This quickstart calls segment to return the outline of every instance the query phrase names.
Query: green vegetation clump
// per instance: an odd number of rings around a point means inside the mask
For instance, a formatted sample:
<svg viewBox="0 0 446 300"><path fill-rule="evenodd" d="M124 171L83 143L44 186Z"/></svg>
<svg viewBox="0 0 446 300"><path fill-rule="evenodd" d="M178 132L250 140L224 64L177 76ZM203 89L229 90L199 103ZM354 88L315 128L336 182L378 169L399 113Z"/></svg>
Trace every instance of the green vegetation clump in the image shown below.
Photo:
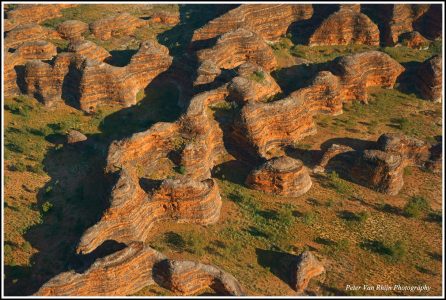
<svg viewBox="0 0 446 300"><path fill-rule="evenodd" d="M386 242L374 240L365 240L359 244L360 248L380 255L384 257L388 261L394 263L401 262L407 254L407 244L404 242L399 240L395 242Z"/></svg>
<svg viewBox="0 0 446 300"><path fill-rule="evenodd" d="M420 196L412 196L407 202L403 210L405 215L408 217L414 218L418 217L423 213L429 210L431 208L430 207L427 201L424 197Z"/></svg>
<svg viewBox="0 0 446 300"><path fill-rule="evenodd" d="M351 193L352 189L348 182L340 178L336 171L331 171L333 172L328 173L327 177L329 181L329 186L337 192L341 194L347 194Z"/></svg>
<svg viewBox="0 0 446 300"><path fill-rule="evenodd" d="M251 79L259 83L262 83L265 79L265 75L263 71L259 71L257 70L255 71L251 74L250 79Z"/></svg>

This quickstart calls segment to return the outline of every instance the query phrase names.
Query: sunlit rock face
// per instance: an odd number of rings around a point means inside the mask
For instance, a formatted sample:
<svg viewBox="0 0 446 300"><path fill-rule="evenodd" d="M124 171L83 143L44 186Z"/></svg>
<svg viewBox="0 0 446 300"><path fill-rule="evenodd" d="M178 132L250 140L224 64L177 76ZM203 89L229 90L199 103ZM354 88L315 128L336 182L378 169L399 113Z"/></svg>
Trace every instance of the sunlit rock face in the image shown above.
<svg viewBox="0 0 446 300"><path fill-rule="evenodd" d="M338 45L361 44L373 46L378 46L380 42L379 30L377 25L368 17L357 9L355 11L356 6L354 7L346 6L348 7L342 7L339 11L332 14L325 20L322 23L311 36L309 40L309 45L313 46L318 45Z"/></svg>
<svg viewBox="0 0 446 300"><path fill-rule="evenodd" d="M297 4L293 5L279 4L265 4L261 5L255 4L243 4L238 7L217 18L212 20L207 24L201 28L195 31L192 38L192 42L213 39L229 31L243 28L255 32L264 39L268 41L276 41L287 32L288 27L294 22L311 18L313 11L312 4Z"/></svg>

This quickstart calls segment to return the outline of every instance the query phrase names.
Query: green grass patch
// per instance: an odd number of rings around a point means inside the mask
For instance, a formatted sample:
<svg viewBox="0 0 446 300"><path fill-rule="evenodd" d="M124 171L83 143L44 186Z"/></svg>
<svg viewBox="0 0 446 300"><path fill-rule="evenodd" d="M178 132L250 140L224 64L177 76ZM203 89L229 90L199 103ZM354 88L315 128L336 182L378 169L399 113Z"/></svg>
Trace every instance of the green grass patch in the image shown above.
<svg viewBox="0 0 446 300"><path fill-rule="evenodd" d="M420 216L424 213L430 210L430 206L426 199L424 197L420 196L414 196L409 199L404 207L403 211L406 216L412 218L416 218Z"/></svg>

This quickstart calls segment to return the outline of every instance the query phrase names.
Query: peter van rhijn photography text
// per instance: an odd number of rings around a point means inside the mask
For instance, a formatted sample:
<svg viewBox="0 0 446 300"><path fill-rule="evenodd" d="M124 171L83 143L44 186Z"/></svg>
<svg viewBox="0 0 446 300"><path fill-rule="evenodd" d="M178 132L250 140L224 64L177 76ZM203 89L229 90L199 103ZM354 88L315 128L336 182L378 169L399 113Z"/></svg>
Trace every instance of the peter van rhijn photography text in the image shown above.
<svg viewBox="0 0 446 300"><path fill-rule="evenodd" d="M295 298L358 298L444 298L444 162L444 72L444 2L435 1L418 2L340 1L250 2L58 1L4 1L2 5L2 297L61 298L85 297L166 298L176 297Z"/></svg>

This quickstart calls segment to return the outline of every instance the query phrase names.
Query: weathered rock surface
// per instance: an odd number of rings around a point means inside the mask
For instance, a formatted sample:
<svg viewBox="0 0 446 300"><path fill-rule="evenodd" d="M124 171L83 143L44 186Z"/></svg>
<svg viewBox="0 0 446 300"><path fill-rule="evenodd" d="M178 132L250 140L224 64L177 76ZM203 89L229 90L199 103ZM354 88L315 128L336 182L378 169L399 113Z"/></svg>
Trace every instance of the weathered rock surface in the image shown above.
<svg viewBox="0 0 446 300"><path fill-rule="evenodd" d="M231 69L236 67L246 62L251 62L257 64L265 70L268 71L272 70L277 64L275 57L270 46L257 34L245 29L241 28L226 33L219 37L215 45L211 48L198 51L197 54L199 62L202 63L207 60L212 61L218 68Z"/></svg>
<svg viewBox="0 0 446 300"><path fill-rule="evenodd" d="M57 54L56 46L46 41L37 41L24 43L12 53L8 52L5 52L4 82L4 92L5 96L10 96L21 93L19 83L24 80L24 73L23 69L25 64L28 60L39 59L49 60Z"/></svg>
<svg viewBox="0 0 446 300"><path fill-rule="evenodd" d="M110 17L96 21L90 24L90 29L92 33L99 39L104 40L108 40L114 37L125 35L132 35L137 28L144 26L148 24L148 22L142 19L133 16L127 13L123 13L116 16Z"/></svg>
<svg viewBox="0 0 446 300"><path fill-rule="evenodd" d="M311 4L296 4L292 5L280 4L267 4L263 5L253 4L243 4L238 7L217 18L212 20L203 27L195 31L191 41L193 42L212 39L229 31L241 28L245 28L258 34L264 39L270 41L274 41L286 33L288 28L291 23L301 20L308 19L312 16L313 10Z"/></svg>
<svg viewBox="0 0 446 300"><path fill-rule="evenodd" d="M52 39L60 39L60 35L55 31L41 26L36 24L23 24L6 33L4 41L4 45L8 48L15 49L21 45L26 42L32 42L41 40Z"/></svg>
<svg viewBox="0 0 446 300"><path fill-rule="evenodd" d="M304 251L299 257L295 272L294 272L292 280L294 289L300 293L304 291L308 285L311 279L320 275L325 272L325 268L317 258L309 251Z"/></svg>
<svg viewBox="0 0 446 300"><path fill-rule="evenodd" d="M312 35L309 40L309 45L313 46L318 45L337 45L360 44L375 46L379 46L379 30L377 25L364 14L348 6L342 8L325 19ZM354 8L358 8L355 5Z"/></svg>
<svg viewBox="0 0 446 300"><path fill-rule="evenodd" d="M63 38L72 41L83 39L83 34L87 32L89 30L89 26L87 23L77 20L68 20L63 22L58 25L57 30L61 36Z"/></svg>
<svg viewBox="0 0 446 300"><path fill-rule="evenodd" d="M83 134L80 132L76 130L70 130L68 133L67 138L67 142L68 144L72 144L85 141L87 140L87 137Z"/></svg>
<svg viewBox="0 0 446 300"><path fill-rule="evenodd" d="M160 11L162 12L157 12L152 15L151 14L150 23L155 23L173 26L177 25L180 21L180 18L179 13L172 13L164 12Z"/></svg>
<svg viewBox="0 0 446 300"><path fill-rule="evenodd" d="M273 158L249 174L246 180L247 186L256 190L260 190L271 194L296 197L303 195L311 188L312 182L307 169L300 160L298 160L285 156Z"/></svg>
<svg viewBox="0 0 446 300"><path fill-rule="evenodd" d="M218 187L214 180L210 179L200 182L188 178L178 179L165 179L160 186L147 193L142 190L134 170L123 168L120 173L120 177L112 192L110 206L97 224L89 228L83 235L77 248L78 253L90 253L108 239L127 244L133 241L145 241L150 230L155 223L166 220L170 220L178 222L190 222L205 225L215 223L218 219L221 206L221 199L218 191Z"/></svg>
<svg viewBox="0 0 446 300"><path fill-rule="evenodd" d="M196 294L207 287L210 287L220 295L227 296L240 296L244 295L241 287L235 278L231 274L227 273L216 267L211 265L207 265L197 262L189 261L166 260L157 265L155 272L156 279L161 285L177 294L184 295L191 295Z"/></svg>
<svg viewBox="0 0 446 300"><path fill-rule="evenodd" d="M333 144L324 153L320 161L317 166L316 165L312 172L319 173L324 173L328 164L329 164L330 160L334 158L336 156L343 153L354 151L354 149L348 146L343 145Z"/></svg>
<svg viewBox="0 0 446 300"><path fill-rule="evenodd" d="M86 40L76 40L71 42L68 46L68 51L85 57L91 59L101 62L111 57L110 53L102 47L101 47L90 41Z"/></svg>
<svg viewBox="0 0 446 300"><path fill-rule="evenodd" d="M435 102L442 102L442 56L436 55L427 60L418 68L417 73L416 80L415 84L421 95L425 99Z"/></svg>
<svg viewBox="0 0 446 300"><path fill-rule="evenodd" d="M114 103L126 106L130 106L136 103L136 96L138 92L149 84L155 76L168 69L172 61L167 48L154 41L147 41L142 43L137 53L131 59L129 64L124 67L115 67L95 60L87 59L83 68L83 72L80 87L80 97L79 101L81 109L87 112L91 112L95 110L96 106L102 103Z"/></svg>
<svg viewBox="0 0 446 300"><path fill-rule="evenodd" d="M411 31L413 32L409 32L401 34L399 38L399 44L400 44L413 49L420 49L418 50L425 48L429 46L429 41L425 38L418 32L416 31Z"/></svg>
<svg viewBox="0 0 446 300"><path fill-rule="evenodd" d="M74 271L65 272L53 278L41 287L35 296L123 296L132 295L147 286L156 283L180 295L189 295L198 293L210 287L221 295L233 295L238 296L243 295L241 287L235 278L231 275L214 266L191 261L185 261L169 260L161 253L140 242L132 242L126 248L105 257L97 259L88 269L81 273Z"/></svg>
<svg viewBox="0 0 446 300"><path fill-rule="evenodd" d="M217 66L215 62L205 59L199 66L197 70L197 76L194 82L194 86L197 86L205 84L212 83L221 73L221 69Z"/></svg>
<svg viewBox="0 0 446 300"><path fill-rule="evenodd" d="M34 60L27 62L25 66L24 79L27 94L34 97L46 105L50 106L57 102L62 100L64 93L76 98L71 100L77 100L79 92L79 85L81 74L81 67L84 60L83 58L72 53L62 53L57 56L55 60L50 63L46 63L40 60Z"/></svg>
<svg viewBox="0 0 446 300"><path fill-rule="evenodd" d="M430 148L430 156L428 161L426 162L425 167L435 173L441 173L442 169L442 161L443 163L442 154L442 141L441 141L436 144Z"/></svg>
<svg viewBox="0 0 446 300"><path fill-rule="evenodd" d="M14 27L22 24L35 23L40 23L46 20L55 18L62 17L61 9L72 7L79 4L19 4L16 8L10 11L6 12L6 18Z"/></svg>
<svg viewBox="0 0 446 300"><path fill-rule="evenodd" d="M276 82L269 73L266 72L260 67L250 63L246 63L239 66L237 72L239 75L233 78L228 86L229 98L233 101L241 103L252 101L258 101L265 102L275 95L281 92L280 86Z"/></svg>
<svg viewBox="0 0 446 300"><path fill-rule="evenodd" d="M386 88L392 88L400 74L404 71L404 67L385 53L378 51L368 51L361 53L343 56L334 61L330 69L332 73L340 77L341 85L341 96L346 102L356 100L367 103L367 87L372 86L380 86Z"/></svg>

